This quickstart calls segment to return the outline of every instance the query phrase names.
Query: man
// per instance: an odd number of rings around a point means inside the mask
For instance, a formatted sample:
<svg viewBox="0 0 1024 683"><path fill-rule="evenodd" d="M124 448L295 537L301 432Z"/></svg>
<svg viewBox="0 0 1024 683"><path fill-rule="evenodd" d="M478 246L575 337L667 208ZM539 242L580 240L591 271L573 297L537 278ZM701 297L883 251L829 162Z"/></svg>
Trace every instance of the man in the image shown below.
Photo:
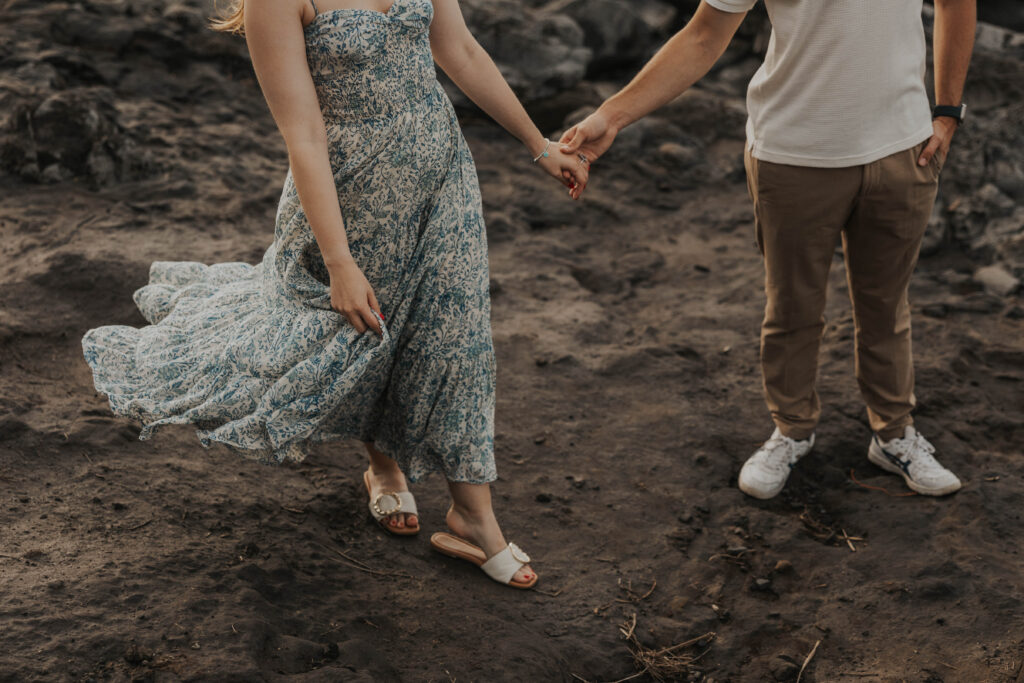
<svg viewBox="0 0 1024 683"><path fill-rule="evenodd" d="M842 239L856 331L856 374L874 433L867 457L883 469L902 475L909 487L922 494L943 495L960 489L960 480L936 461L933 447L913 426L914 393L908 285L936 196L938 177L955 130L965 116L961 96L973 45L976 20L976 0L935 0L934 65L937 108L931 109L925 87L926 51L921 0L765 0L773 28L764 63L748 85L745 165L755 214L757 242L764 259L767 302L761 335L761 359L766 401L777 429L740 470L739 488L750 495L767 500L781 491L794 464L811 450L821 409L815 386L829 269L837 239ZM678 96L706 73L723 52L755 0L704 0L687 26L671 39L627 86L562 137L563 151L583 153L592 162L608 149L619 130Z"/></svg>

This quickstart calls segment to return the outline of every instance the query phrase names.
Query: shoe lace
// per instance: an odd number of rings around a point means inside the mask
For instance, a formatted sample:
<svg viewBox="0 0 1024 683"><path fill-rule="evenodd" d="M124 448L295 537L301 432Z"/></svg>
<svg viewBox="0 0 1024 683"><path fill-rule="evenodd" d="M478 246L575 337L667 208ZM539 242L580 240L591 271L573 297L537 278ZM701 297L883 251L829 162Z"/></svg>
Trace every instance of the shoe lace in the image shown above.
<svg viewBox="0 0 1024 683"><path fill-rule="evenodd" d="M796 444L795 440L779 435L780 436L770 438L764 447L765 454L763 462L765 467L777 472L783 472L791 467L798 460Z"/></svg>
<svg viewBox="0 0 1024 683"><path fill-rule="evenodd" d="M922 465L927 467L938 466L938 462L934 459L935 448L921 433L915 430L914 436L908 439L903 439L905 457L918 465Z"/></svg>

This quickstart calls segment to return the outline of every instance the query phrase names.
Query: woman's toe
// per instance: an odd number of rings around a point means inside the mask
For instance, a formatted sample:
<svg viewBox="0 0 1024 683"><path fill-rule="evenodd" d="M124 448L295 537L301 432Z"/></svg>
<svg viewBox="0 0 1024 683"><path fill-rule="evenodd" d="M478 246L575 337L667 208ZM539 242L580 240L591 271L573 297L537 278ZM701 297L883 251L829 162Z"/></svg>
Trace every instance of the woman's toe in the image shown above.
<svg viewBox="0 0 1024 683"><path fill-rule="evenodd" d="M397 515L393 517L394 526L400 529L405 527L404 516L400 515Z"/></svg>
<svg viewBox="0 0 1024 683"><path fill-rule="evenodd" d="M418 526L418 519L416 515L408 514L410 515L406 515L406 525L411 528L414 528Z"/></svg>
<svg viewBox="0 0 1024 683"><path fill-rule="evenodd" d="M524 566L518 570L515 576L515 580L520 583L529 583L536 576L530 566Z"/></svg>

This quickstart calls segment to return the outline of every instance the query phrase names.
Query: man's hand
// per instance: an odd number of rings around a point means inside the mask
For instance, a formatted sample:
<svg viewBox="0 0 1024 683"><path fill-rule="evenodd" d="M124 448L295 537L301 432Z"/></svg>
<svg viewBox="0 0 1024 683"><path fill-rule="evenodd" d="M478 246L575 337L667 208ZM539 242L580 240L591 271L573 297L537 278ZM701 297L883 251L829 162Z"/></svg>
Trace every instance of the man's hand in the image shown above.
<svg viewBox="0 0 1024 683"><path fill-rule="evenodd" d="M609 149L618 131L608 120L602 112L598 110L565 132L560 141L562 153L575 154L579 152L585 155L590 163L595 161Z"/></svg>
<svg viewBox="0 0 1024 683"><path fill-rule="evenodd" d="M928 144L920 155L918 162L920 166L927 166L936 152L941 152L940 159L944 161L948 154L958 123L951 117L940 116L933 120L933 135L930 139Z"/></svg>

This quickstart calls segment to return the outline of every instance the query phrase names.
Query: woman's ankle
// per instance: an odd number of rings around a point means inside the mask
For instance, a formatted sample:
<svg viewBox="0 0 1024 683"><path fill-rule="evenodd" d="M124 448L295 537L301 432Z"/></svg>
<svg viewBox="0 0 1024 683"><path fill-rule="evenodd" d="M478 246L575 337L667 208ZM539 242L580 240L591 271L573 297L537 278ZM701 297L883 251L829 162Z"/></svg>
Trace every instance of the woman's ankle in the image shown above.
<svg viewBox="0 0 1024 683"><path fill-rule="evenodd" d="M476 506L461 504L459 501L452 500L451 511L455 513L463 522L476 525L488 522L495 518L493 510L490 506Z"/></svg>

